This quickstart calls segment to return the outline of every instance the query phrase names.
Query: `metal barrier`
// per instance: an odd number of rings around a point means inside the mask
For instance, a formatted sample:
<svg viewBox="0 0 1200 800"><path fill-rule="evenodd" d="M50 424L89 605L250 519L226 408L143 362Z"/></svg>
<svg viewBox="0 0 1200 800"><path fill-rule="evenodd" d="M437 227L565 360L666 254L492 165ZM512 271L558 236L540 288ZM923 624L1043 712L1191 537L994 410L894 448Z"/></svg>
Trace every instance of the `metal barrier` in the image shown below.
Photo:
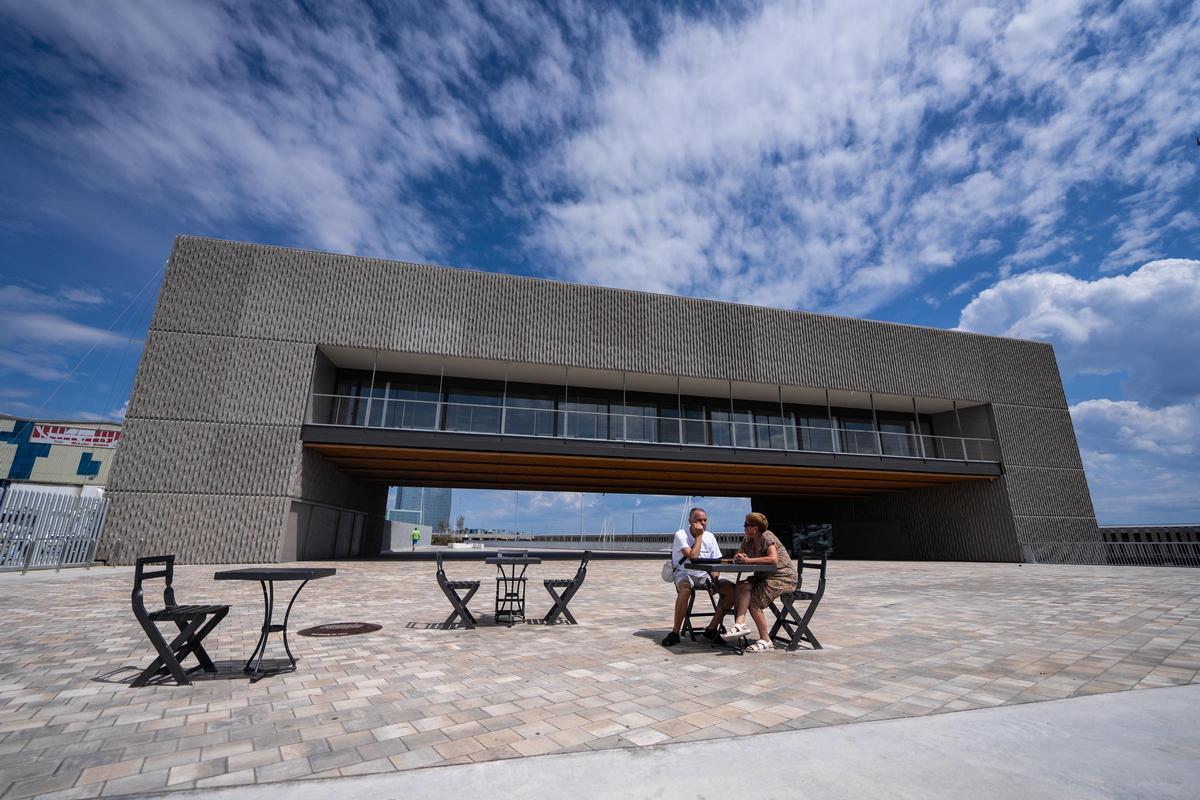
<svg viewBox="0 0 1200 800"><path fill-rule="evenodd" d="M646 552L670 553L674 539L674 533L639 533L635 534L565 534L535 535L517 538L472 537L469 541L488 549L521 548L609 551ZM723 550L736 550L742 539L742 532L710 532L715 535Z"/></svg>
<svg viewBox="0 0 1200 800"><path fill-rule="evenodd" d="M1030 542L1023 545L1025 560L1031 563L1138 566L1200 567L1200 541L1183 542Z"/></svg>
<svg viewBox="0 0 1200 800"><path fill-rule="evenodd" d="M91 566L107 509L107 499L100 497L87 497L16 487L8 490L0 504L0 571L26 571L32 569L60 569L65 566Z"/></svg>

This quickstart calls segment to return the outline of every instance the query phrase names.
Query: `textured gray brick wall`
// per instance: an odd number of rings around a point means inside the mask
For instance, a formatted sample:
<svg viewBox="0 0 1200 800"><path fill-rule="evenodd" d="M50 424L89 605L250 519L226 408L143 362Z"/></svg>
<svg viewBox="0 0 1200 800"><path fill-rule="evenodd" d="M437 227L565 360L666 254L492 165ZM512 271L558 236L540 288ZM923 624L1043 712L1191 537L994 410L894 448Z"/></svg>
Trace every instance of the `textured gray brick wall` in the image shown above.
<svg viewBox="0 0 1200 800"><path fill-rule="evenodd" d="M106 540L147 539L189 561L227 562L275 559L286 522L296 503L378 516L383 511L379 488L358 485L300 445L299 433L311 380L328 380L329 367L316 353L318 344L636 372L992 402L1009 476L999 481L875 498L864 504L884 527L902 515L912 557L1016 559L1019 538L1043 525L1038 535L1095 536L1095 523L1052 347L1039 343L436 267L181 236L175 245L128 408L127 433L113 466ZM870 536L855 545L870 553Z"/></svg>
<svg viewBox="0 0 1200 800"><path fill-rule="evenodd" d="M794 500L774 498L753 498L752 505L776 524L824 522L833 523L835 556L841 558L1000 561L1021 560L1005 479L995 481L959 483L949 486L860 498L805 498Z"/></svg>

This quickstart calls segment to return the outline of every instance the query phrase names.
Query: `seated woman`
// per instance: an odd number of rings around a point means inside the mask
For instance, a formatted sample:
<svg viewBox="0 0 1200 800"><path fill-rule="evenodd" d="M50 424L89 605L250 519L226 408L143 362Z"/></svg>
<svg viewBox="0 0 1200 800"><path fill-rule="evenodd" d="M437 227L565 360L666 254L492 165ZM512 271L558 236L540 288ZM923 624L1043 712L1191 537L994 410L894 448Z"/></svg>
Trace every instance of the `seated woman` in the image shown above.
<svg viewBox="0 0 1200 800"><path fill-rule="evenodd" d="M759 652L772 650L773 646L764 612L771 602L782 594L795 589L797 578L797 570L786 549L773 532L769 531L767 518L762 513L750 513L745 517L743 541L733 559L734 563L774 565L778 567L778 572L755 574L750 580L737 583L735 599L735 623L725 637L729 639L748 635L749 629L745 622L745 615L749 612L757 628L759 638L747 648L747 652Z"/></svg>

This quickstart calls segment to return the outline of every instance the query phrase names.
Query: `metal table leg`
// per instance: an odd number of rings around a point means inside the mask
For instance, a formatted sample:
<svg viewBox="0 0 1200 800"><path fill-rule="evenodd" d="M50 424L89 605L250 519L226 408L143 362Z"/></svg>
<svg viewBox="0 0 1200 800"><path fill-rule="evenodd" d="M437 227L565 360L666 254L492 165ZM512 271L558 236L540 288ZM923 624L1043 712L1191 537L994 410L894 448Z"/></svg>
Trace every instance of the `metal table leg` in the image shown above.
<svg viewBox="0 0 1200 800"><path fill-rule="evenodd" d="M512 564L511 573L506 573L503 564L498 564L495 615L498 624L502 617L506 619L510 628L518 617L523 621L525 617L525 590L527 581L525 575L528 565L524 564L520 565L520 572L517 571L518 564Z"/></svg>
<svg viewBox="0 0 1200 800"><path fill-rule="evenodd" d="M273 623L274 603L274 581L260 581L264 599L264 621L258 641L254 650L242 670L250 674L252 684L265 677L295 671L297 660L290 649L287 633L287 625L295 600L308 581L307 580L300 583L289 601L283 622L279 624ZM270 633L282 633L284 648L290 662L288 666L262 669L262 663Z"/></svg>

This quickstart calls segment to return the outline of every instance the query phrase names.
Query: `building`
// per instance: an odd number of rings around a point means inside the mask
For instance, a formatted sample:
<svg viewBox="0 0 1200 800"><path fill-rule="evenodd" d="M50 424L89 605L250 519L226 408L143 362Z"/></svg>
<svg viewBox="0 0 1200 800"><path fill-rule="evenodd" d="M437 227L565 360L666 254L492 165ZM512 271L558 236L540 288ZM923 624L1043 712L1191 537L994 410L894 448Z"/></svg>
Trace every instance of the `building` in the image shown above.
<svg viewBox="0 0 1200 800"><path fill-rule="evenodd" d="M1037 542L1101 542L1053 349L1044 343L487 273L188 237L176 240L127 411L124 438L110 481L111 506L105 537L135 534L188 562L246 562L370 554L380 550L388 485L745 496L776 522L832 522L838 557L1020 561Z"/></svg>
<svg viewBox="0 0 1200 800"><path fill-rule="evenodd" d="M427 526L433 531L448 530L452 524L451 512L452 506L452 489L439 487L396 487L395 499L387 517L391 521Z"/></svg>
<svg viewBox="0 0 1200 800"><path fill-rule="evenodd" d="M120 440L122 426L117 423L62 421L38 421L0 415L0 489L16 484L66 488L78 493L85 487L102 487L106 485L116 448Z"/></svg>

